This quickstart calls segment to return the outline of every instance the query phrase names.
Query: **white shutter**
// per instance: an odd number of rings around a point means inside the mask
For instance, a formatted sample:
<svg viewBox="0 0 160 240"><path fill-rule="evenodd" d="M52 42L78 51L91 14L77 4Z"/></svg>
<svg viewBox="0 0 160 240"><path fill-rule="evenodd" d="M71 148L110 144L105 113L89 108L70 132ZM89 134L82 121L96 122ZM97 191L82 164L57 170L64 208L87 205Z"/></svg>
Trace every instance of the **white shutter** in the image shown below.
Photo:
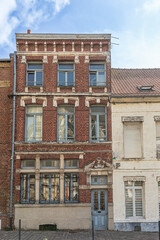
<svg viewBox="0 0 160 240"><path fill-rule="evenodd" d="M158 197L159 209L159 217L160 215L160 182L158 182Z"/></svg>
<svg viewBox="0 0 160 240"><path fill-rule="evenodd" d="M124 157L127 158L140 158L142 155L142 151L141 134L141 123L137 123L137 122L135 123L125 123L124 126Z"/></svg>
<svg viewBox="0 0 160 240"><path fill-rule="evenodd" d="M142 201L142 189L135 189L135 215L138 216L143 216L143 212Z"/></svg>
<svg viewBox="0 0 160 240"><path fill-rule="evenodd" d="M133 215L133 194L132 189L125 189L125 193L126 203L126 217L132 217Z"/></svg>

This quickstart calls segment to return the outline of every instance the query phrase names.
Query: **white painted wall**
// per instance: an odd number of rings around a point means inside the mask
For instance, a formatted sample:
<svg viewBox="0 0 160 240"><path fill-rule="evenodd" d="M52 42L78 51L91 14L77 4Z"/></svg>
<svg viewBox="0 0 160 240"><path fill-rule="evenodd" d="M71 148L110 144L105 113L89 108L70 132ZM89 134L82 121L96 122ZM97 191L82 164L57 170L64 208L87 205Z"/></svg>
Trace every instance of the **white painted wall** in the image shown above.
<svg viewBox="0 0 160 240"><path fill-rule="evenodd" d="M156 157L156 124L154 120L154 116L160 116L160 103L156 102L152 103L120 103L112 104L112 130L113 152L117 152L118 154L116 158L113 162L115 164L120 162L120 167L114 170L113 175L113 191L114 213L114 222L157 222L159 218L158 201L158 186L157 177L160 177L160 161ZM125 214L125 204L124 181L123 176L143 176L147 179L144 184L144 218L126 219ZM124 159L123 138L123 123L121 118L125 116L143 116L144 120L142 123L142 131L143 155L142 159ZM127 99L124 100L127 102Z"/></svg>

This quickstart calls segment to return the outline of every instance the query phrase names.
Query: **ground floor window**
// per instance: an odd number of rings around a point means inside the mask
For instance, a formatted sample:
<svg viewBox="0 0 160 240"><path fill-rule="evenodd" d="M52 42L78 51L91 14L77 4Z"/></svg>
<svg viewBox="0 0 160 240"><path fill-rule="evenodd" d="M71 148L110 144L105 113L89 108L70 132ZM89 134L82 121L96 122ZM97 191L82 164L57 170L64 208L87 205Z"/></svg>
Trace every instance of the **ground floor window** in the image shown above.
<svg viewBox="0 0 160 240"><path fill-rule="evenodd" d="M143 215L143 183L142 181L138 181L132 182L134 181L126 181L125 184L125 199L126 215L127 219L129 217L142 217Z"/></svg>
<svg viewBox="0 0 160 240"><path fill-rule="evenodd" d="M72 173L66 173L65 176L65 202L78 202L78 194L79 196L78 191L78 174Z"/></svg>
<svg viewBox="0 0 160 240"><path fill-rule="evenodd" d="M158 183L158 198L159 210L159 217L160 215L160 180Z"/></svg>
<svg viewBox="0 0 160 240"><path fill-rule="evenodd" d="M59 179L59 174L41 174L40 177L40 202L43 203L50 203L59 202L59 198L60 196L59 192L60 188Z"/></svg>
<svg viewBox="0 0 160 240"><path fill-rule="evenodd" d="M33 174L21 174L21 203L34 203L35 201L35 175Z"/></svg>

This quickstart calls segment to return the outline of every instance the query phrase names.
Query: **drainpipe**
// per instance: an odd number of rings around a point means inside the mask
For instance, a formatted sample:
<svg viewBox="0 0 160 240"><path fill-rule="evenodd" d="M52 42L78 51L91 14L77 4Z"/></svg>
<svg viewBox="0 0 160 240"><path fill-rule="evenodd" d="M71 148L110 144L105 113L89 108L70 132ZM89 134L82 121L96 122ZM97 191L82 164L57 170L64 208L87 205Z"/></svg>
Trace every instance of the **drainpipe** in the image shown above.
<svg viewBox="0 0 160 240"><path fill-rule="evenodd" d="M14 147L15 131L15 113L16 97L15 95L16 91L16 50L14 53L14 77L13 94L13 114L12 131L12 147L11 164L11 178L10 195L10 227L12 230L13 224L13 182L14 166Z"/></svg>

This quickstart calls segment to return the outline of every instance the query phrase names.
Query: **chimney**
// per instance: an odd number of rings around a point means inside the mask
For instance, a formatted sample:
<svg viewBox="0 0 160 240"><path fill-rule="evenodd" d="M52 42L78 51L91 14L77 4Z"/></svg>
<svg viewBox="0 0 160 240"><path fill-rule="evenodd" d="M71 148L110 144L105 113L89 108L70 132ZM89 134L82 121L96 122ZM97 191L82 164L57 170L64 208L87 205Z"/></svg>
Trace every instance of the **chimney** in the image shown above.
<svg viewBox="0 0 160 240"><path fill-rule="evenodd" d="M29 28L27 31L27 34L30 34L31 32L31 30Z"/></svg>

